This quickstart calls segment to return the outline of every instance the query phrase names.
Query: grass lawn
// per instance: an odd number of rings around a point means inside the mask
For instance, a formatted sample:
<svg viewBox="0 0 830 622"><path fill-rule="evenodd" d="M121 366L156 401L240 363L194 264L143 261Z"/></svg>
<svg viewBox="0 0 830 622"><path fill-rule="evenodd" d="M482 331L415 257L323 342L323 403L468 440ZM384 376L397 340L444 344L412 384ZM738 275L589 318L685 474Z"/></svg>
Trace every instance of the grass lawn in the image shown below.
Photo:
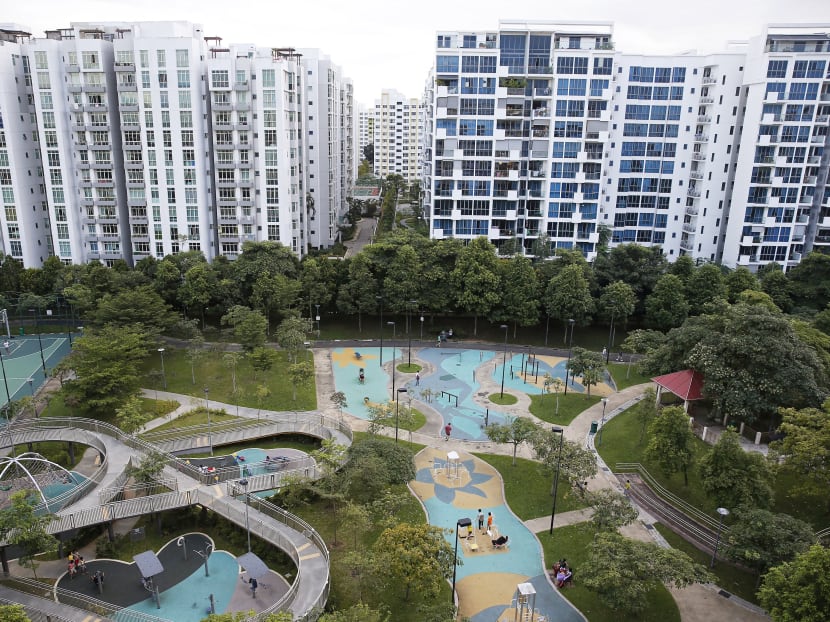
<svg viewBox="0 0 830 622"><path fill-rule="evenodd" d="M404 418L398 417L398 430L416 431L425 425L426 421L426 416L420 411L413 408L411 412L412 416L410 421L405 420ZM394 414L392 416L384 418L377 419L376 422L384 426L394 429L395 427L395 417Z"/></svg>
<svg viewBox="0 0 830 622"><path fill-rule="evenodd" d="M558 399L559 407L556 415L556 404L557 398L556 394L536 394L530 396L531 402L529 410L531 414L548 423L559 425L567 425L578 415L586 409L599 402L601 398L597 396L586 397L585 395L571 392L567 395L559 394Z"/></svg>
<svg viewBox="0 0 830 622"><path fill-rule="evenodd" d="M629 614L611 609L602 603L596 593L583 586L579 580L579 570L587 558L587 548L594 536L594 530L586 524L579 524L555 529L552 537L546 530L537 534L544 551L546 568L551 568L555 560L566 558L569 564L574 570L575 585L565 589L563 593L587 618L591 622L680 622L680 613L670 593L662 584L655 582L654 587L648 594L648 605L645 610L636 614Z"/></svg>
<svg viewBox="0 0 830 622"><path fill-rule="evenodd" d="M396 368L399 372L406 373L416 373L422 370L422 366L415 363L401 363L396 366Z"/></svg>
<svg viewBox="0 0 830 622"><path fill-rule="evenodd" d="M147 413L152 413L154 418L163 416L177 409L180 405L178 401L172 400L158 400L142 397L140 399L143 409Z"/></svg>
<svg viewBox="0 0 830 622"><path fill-rule="evenodd" d="M517 403L518 399L517 397L509 393L505 392L504 394L498 393L493 393L489 395L489 400L494 403L498 405L512 405Z"/></svg>
<svg viewBox="0 0 830 622"><path fill-rule="evenodd" d="M493 466L502 476L507 504L521 521L550 515L552 504L551 492L553 481L552 476L540 472L539 463L526 459L516 458L516 466L512 466L512 457L507 456L475 453L475 456ZM559 483L557 498L557 512L563 512L582 508L587 506L563 478Z"/></svg>
<svg viewBox="0 0 830 622"><path fill-rule="evenodd" d="M223 360L224 352L206 350L204 356L195 363L195 385L192 380L191 364L188 359L186 350L171 348L165 351L164 362L168 391L192 396L197 400L204 400L204 387L209 388L209 399L233 405L238 401L239 405L276 411L311 410L316 409L316 393L313 374L306 385L296 387L296 402L293 397L293 386L287 378L288 361L286 352L276 351L276 363L270 371L257 373L256 379L248 357L242 356L237 366L236 373L238 400L233 394L232 373ZM142 371L145 375L142 383L145 388L163 390L163 380L160 374L160 357L150 357L144 362ZM271 393L259 401L256 394L259 386L266 386ZM306 351L300 356L311 357L310 353Z"/></svg>
<svg viewBox="0 0 830 622"><path fill-rule="evenodd" d="M642 375L638 372L636 363L632 364L629 369L629 363L621 363L609 362L608 369L612 376L616 385L618 391L634 385L651 382L650 378Z"/></svg>
<svg viewBox="0 0 830 622"><path fill-rule="evenodd" d="M750 602L756 602L755 593L756 576L752 573L741 569L726 562L719 560L714 569L709 570L717 577L717 585L723 589ZM701 551L666 526L656 522L654 526L673 548L683 551L694 561L708 568L711 561L711 552Z"/></svg>
<svg viewBox="0 0 830 622"><path fill-rule="evenodd" d="M153 428L150 432L156 432L199 425L205 425L208 423L207 412L202 406L184 414L160 426ZM221 422L234 420L245 421L250 420L230 415L224 410L221 411L212 409L210 411L210 420L212 424Z"/></svg>

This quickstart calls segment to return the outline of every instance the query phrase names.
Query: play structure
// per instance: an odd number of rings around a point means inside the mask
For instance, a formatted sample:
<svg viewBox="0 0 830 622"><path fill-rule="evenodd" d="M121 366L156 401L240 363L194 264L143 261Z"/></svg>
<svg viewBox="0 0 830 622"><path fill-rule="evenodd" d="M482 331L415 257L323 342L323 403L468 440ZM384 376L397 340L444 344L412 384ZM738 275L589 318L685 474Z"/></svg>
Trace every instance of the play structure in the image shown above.
<svg viewBox="0 0 830 622"><path fill-rule="evenodd" d="M37 503L45 503L48 510L50 501L81 483L82 477L49 460L35 452L27 452L14 456L0 457L0 509L7 507L13 494L21 490L34 491Z"/></svg>

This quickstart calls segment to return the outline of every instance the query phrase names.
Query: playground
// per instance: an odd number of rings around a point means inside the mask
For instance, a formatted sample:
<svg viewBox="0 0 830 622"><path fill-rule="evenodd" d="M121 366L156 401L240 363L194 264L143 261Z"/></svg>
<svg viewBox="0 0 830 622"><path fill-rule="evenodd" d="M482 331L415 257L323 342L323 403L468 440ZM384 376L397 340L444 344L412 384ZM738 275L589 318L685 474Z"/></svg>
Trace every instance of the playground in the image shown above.
<svg viewBox="0 0 830 622"><path fill-rule="evenodd" d="M211 594L216 613L254 610L261 611L277 601L287 590L285 583L275 572L259 580L256 596L252 595L246 576L234 556L225 551L213 551L213 542L207 535L200 533L189 533L169 541L156 555L163 569L148 582L141 574L136 564L109 559L98 559L85 563L86 571L72 576L67 572L56 582L56 587L100 600L126 610L114 618L128 618L131 610L180 622L198 622L211 613ZM98 585L93 579L99 571L103 576L103 585ZM152 591L158 589L159 599L157 604ZM61 597L56 590L56 599Z"/></svg>
<svg viewBox="0 0 830 622"><path fill-rule="evenodd" d="M68 335L47 334L43 335L22 336L0 339L0 359L4 383L4 388L0 393L0 408L27 395L32 395L48 380L48 372L70 353L71 343Z"/></svg>

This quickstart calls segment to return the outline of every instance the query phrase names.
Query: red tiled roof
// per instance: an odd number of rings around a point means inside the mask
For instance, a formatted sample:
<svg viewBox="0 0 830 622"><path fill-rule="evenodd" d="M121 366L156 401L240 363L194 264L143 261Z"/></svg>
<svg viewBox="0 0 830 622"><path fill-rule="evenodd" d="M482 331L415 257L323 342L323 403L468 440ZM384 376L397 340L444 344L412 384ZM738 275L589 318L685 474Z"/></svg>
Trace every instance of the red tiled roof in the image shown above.
<svg viewBox="0 0 830 622"><path fill-rule="evenodd" d="M655 383L686 401L692 401L702 399L703 378L701 374L693 370L684 370L652 378Z"/></svg>

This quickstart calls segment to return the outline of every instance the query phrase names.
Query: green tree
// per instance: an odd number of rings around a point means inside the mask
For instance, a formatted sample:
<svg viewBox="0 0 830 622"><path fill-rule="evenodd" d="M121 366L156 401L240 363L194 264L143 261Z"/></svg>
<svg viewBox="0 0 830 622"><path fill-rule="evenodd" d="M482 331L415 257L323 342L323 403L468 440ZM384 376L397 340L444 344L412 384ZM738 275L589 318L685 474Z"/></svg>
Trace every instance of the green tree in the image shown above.
<svg viewBox="0 0 830 622"><path fill-rule="evenodd" d="M278 358L277 353L272 349L268 347L258 347L251 351L248 356L252 367L255 373L254 376L256 379L256 373L260 372L264 373L270 371L275 364Z"/></svg>
<svg viewBox="0 0 830 622"><path fill-rule="evenodd" d="M787 273L790 285L790 290L793 300L797 305L809 307L816 309L824 309L830 302L830 257L818 252L811 252Z"/></svg>
<svg viewBox="0 0 830 622"><path fill-rule="evenodd" d="M781 409L782 422L779 428L782 438L770 444L770 448L778 455L786 456L785 467L798 475L796 488L809 493L825 495L830 483L830 400L826 400L821 409L809 408L799 410L792 408Z"/></svg>
<svg viewBox="0 0 830 622"><path fill-rule="evenodd" d="M218 282L217 275L213 267L205 263L198 263L184 273L184 279L178 290L178 298L186 308L201 315L203 331L205 327L205 310L213 298L217 290Z"/></svg>
<svg viewBox="0 0 830 622"><path fill-rule="evenodd" d="M259 418L262 408L268 398L271 394L271 391L267 385L258 385L254 392L254 396L256 400L258 409L257 413L257 417Z"/></svg>
<svg viewBox="0 0 830 622"><path fill-rule="evenodd" d="M337 391L332 394L330 399L335 404L342 415L342 409L348 406L347 402L347 398L344 392L340 391Z"/></svg>
<svg viewBox="0 0 830 622"><path fill-rule="evenodd" d="M205 348L205 338L200 334L189 339L186 355L190 363L191 368L192 384L196 386L195 369L196 365L205 358L206 354Z"/></svg>
<svg viewBox="0 0 830 622"><path fill-rule="evenodd" d="M153 451L143 456L137 465L130 463L127 469L127 474L138 484L145 486L147 495L156 494L154 488L168 460L166 455L157 451Z"/></svg>
<svg viewBox="0 0 830 622"><path fill-rule="evenodd" d="M760 604L768 611L774 622L825 622L830 608L830 550L820 545L813 545L808 551L799 555L792 561L773 567L764 577L758 596Z"/></svg>
<svg viewBox="0 0 830 622"><path fill-rule="evenodd" d="M313 362L309 360L292 363L288 368L288 374L292 387L292 398L296 403L297 387L303 388L310 386L314 377L314 367Z"/></svg>
<svg viewBox="0 0 830 622"><path fill-rule="evenodd" d="M597 464L595 454L581 445L564 439L550 428L539 426L536 432L530 441L534 456L538 460L543 471L548 475L555 473L558 465L562 465L560 475L581 491L581 484L595 475L597 471ZM560 458L560 442L561 444L561 461Z"/></svg>
<svg viewBox="0 0 830 622"><path fill-rule="evenodd" d="M616 325L626 326L628 320L633 314L635 310L637 301L635 293L631 286L622 281L617 281L607 285L603 290L599 302L599 309L603 317L610 322L612 318Z"/></svg>
<svg viewBox="0 0 830 622"><path fill-rule="evenodd" d="M230 277L239 289L243 300L249 301L253 291L253 286L259 275L266 274L275 275L279 274L295 280L299 274L299 262L296 255L288 248L278 242L270 241L257 242L249 241L243 243L242 252L236 260L231 263Z"/></svg>
<svg viewBox="0 0 830 622"><path fill-rule="evenodd" d="M816 537L811 525L786 514L776 514L763 509L748 509L738 512L737 521L733 523L724 538L724 553L731 560L755 570L759 578L771 568L792 560L799 554L808 550L811 545L816 544Z"/></svg>
<svg viewBox="0 0 830 622"><path fill-rule="evenodd" d="M201 622L246 622L256 613L252 610L247 612L231 612L220 614L211 614L207 617ZM284 611L269 614L262 618L260 622L293 622L294 618L290 611Z"/></svg>
<svg viewBox="0 0 830 622"><path fill-rule="evenodd" d="M288 317L279 324L276 333L276 338L281 348L287 351L289 356L289 360L296 362L300 353L305 347L305 342L307 334L311 331L311 324L309 319L297 317Z"/></svg>
<svg viewBox="0 0 830 622"><path fill-rule="evenodd" d="M456 302L462 310L474 316L474 335L477 335L477 323L478 317L488 315L500 303L500 289L501 283L498 265L498 260L494 248L486 238L478 237L470 242L460 253L450 278L454 285Z"/></svg>
<svg viewBox="0 0 830 622"><path fill-rule="evenodd" d="M111 325L98 329L87 329L83 336L74 340L72 352L69 357L70 365L75 373L75 378L65 383L64 387L69 403L91 414L109 415L128 398L138 393L140 382L139 364L147 355L148 343L147 334L141 326L127 326L117 327Z"/></svg>
<svg viewBox="0 0 830 622"><path fill-rule="evenodd" d="M769 264L760 277L762 291L768 294L776 305L784 312L789 312L792 307L792 299L790 283L786 275L778 264Z"/></svg>
<svg viewBox="0 0 830 622"><path fill-rule="evenodd" d="M361 602L354 605L347 609L340 610L330 613L325 613L320 617L318 622L389 622L389 615L380 611L374 610L367 605Z"/></svg>
<svg viewBox="0 0 830 622"><path fill-rule="evenodd" d="M513 445L513 456L512 465L516 466L516 454L519 445L526 442L530 442L536 432L538 427L536 423L530 419L525 417L516 417L508 419L506 424L489 424L485 429L485 433L490 440L496 443L509 443Z"/></svg>
<svg viewBox="0 0 830 622"><path fill-rule="evenodd" d="M685 297L689 305L689 313L695 315L703 313L707 304L717 299L727 299L727 291L722 271L715 263L705 263L692 272L685 284Z"/></svg>
<svg viewBox="0 0 830 622"><path fill-rule="evenodd" d="M648 296L645 302L646 321L652 326L660 330L667 330L681 325L688 315L689 305L683 292L683 285L679 278L672 274L665 274L657 281L653 293Z"/></svg>
<svg viewBox="0 0 830 622"><path fill-rule="evenodd" d="M309 316L313 305L317 304L325 307L330 303L336 290L336 284L331 277L332 273L328 271L321 265L321 261L325 262L329 260L323 259L319 260L312 257L307 257L301 264L301 275L300 279L303 297L309 311Z"/></svg>
<svg viewBox="0 0 830 622"><path fill-rule="evenodd" d="M144 410L140 398L136 395L128 398L116 411L115 415L116 419L116 425L125 432L129 434L133 434L137 431L148 421L150 417Z"/></svg>
<svg viewBox="0 0 830 622"><path fill-rule="evenodd" d="M152 287L148 285L136 289L123 291L116 294L106 294L99 302L96 310L92 316L93 321L99 325L112 324L118 326L141 324L150 336L154 337L171 328L175 322L175 317L172 313L170 308Z"/></svg>
<svg viewBox="0 0 830 622"><path fill-rule="evenodd" d="M580 347L574 347L569 361L567 367L574 377L580 376L583 385L587 390L586 395L586 399L590 398L590 394L591 386L596 385L603 378L605 371L605 361L600 353L590 351Z"/></svg>
<svg viewBox="0 0 830 622"><path fill-rule="evenodd" d="M26 612L22 605L12 604L10 605L0 605L0 619L6 622L31 622L31 619L26 614Z"/></svg>
<svg viewBox="0 0 830 622"><path fill-rule="evenodd" d="M618 281L622 281L630 285L638 299L638 310L641 314L643 302L654 289L658 280L666 271L668 264L662 250L659 246L647 247L632 243L617 245L606 254L598 255L594 263L594 269L598 282L602 286Z"/></svg>
<svg viewBox="0 0 830 622"><path fill-rule="evenodd" d="M707 494L714 499L718 506L730 508L749 507L767 508L771 505L773 494L771 483L773 474L769 464L760 453L746 451L741 447L737 433L728 429L723 432L715 445L700 461L699 466L702 487Z"/></svg>
<svg viewBox="0 0 830 622"><path fill-rule="evenodd" d="M337 300L337 308L344 313L358 314L358 330L362 333L362 314L374 311L377 307L376 295L378 291L377 284L372 274L367 256L360 252L349 264L348 280L340 287Z"/></svg>
<svg viewBox="0 0 830 622"><path fill-rule="evenodd" d="M553 377L548 373L546 371L544 383L545 392L548 393L552 391L555 395L555 411L554 416L558 415L559 409L559 396L564 387L564 381L558 377Z"/></svg>
<svg viewBox="0 0 830 622"><path fill-rule="evenodd" d="M602 489L587 493L587 501L593 509L591 523L597 532L614 531L633 522L638 516L638 511L625 496L611 489Z"/></svg>
<svg viewBox="0 0 830 622"><path fill-rule="evenodd" d="M228 325L233 329L235 337L245 350L249 352L264 345L266 341L267 320L260 312L241 305L234 305L221 319L222 325Z"/></svg>
<svg viewBox="0 0 830 622"><path fill-rule="evenodd" d="M273 275L266 273L257 276L252 289L251 302L255 308L262 311L267 321L267 333L270 334L272 312L286 313L296 302L301 292L301 283L296 280L280 274Z"/></svg>
<svg viewBox="0 0 830 622"><path fill-rule="evenodd" d="M570 319L574 319L578 325L584 326L590 323L594 309L594 301L590 291L589 285L581 266L573 264L563 268L561 272L550 280L545 290L544 305L548 316L566 323Z"/></svg>
<svg viewBox="0 0 830 622"><path fill-rule="evenodd" d="M377 561L376 567L386 581L387 588L391 590L402 585L404 589L404 600L408 601L412 590L427 599L435 599L440 592L441 588L451 576L455 561L453 549L444 537L444 530L428 524L413 525L406 523L399 524L382 532L373 546L373 552Z"/></svg>
<svg viewBox="0 0 830 622"><path fill-rule="evenodd" d="M35 512L35 505L30 502L29 497L33 491L27 490L19 490L11 495L10 500L11 504L0 511L0 541L4 541L9 545L18 547L19 551L18 561L20 565L31 570L35 579L37 579L36 571L39 566L36 560L36 556L41 553L51 553L57 549L57 540L47 532L47 527L56 516L52 514L38 516Z"/></svg>
<svg viewBox="0 0 830 622"><path fill-rule="evenodd" d="M530 260L522 255L516 255L510 260L501 263L503 289L501 303L492 316L495 321L513 322L514 326L514 339L516 336L516 329L517 325L530 326L537 324L539 319L539 306L537 277Z"/></svg>
<svg viewBox="0 0 830 622"><path fill-rule="evenodd" d="M588 549L588 558L579 571L582 584L599 595L600 600L614 610L635 614L645 609L648 593L656 587L657 583L671 584L678 588L713 580L705 568L695 563L683 552L672 548L661 548L654 544L628 540L618 533L598 533Z"/></svg>
<svg viewBox="0 0 830 622"><path fill-rule="evenodd" d="M648 459L657 463L665 475L670 475L677 472L682 472L684 476L684 482L688 487L688 469L693 459L692 448L694 440L694 435L691 429L688 416L681 407L665 407L661 412L652 422L649 426L649 440L645 454Z"/></svg>
<svg viewBox="0 0 830 622"><path fill-rule="evenodd" d="M761 291L761 286L757 276L751 272L744 266L741 266L729 272L725 279L725 283L728 299L730 303L734 303L738 301L739 295L746 290L755 291Z"/></svg>
<svg viewBox="0 0 830 622"><path fill-rule="evenodd" d="M383 290L385 301L385 305L391 313L404 313L409 309L408 300L419 299L420 283L420 275L422 271L422 265L419 257L414 248L408 244L404 244L399 247L389 263L383 283Z"/></svg>

